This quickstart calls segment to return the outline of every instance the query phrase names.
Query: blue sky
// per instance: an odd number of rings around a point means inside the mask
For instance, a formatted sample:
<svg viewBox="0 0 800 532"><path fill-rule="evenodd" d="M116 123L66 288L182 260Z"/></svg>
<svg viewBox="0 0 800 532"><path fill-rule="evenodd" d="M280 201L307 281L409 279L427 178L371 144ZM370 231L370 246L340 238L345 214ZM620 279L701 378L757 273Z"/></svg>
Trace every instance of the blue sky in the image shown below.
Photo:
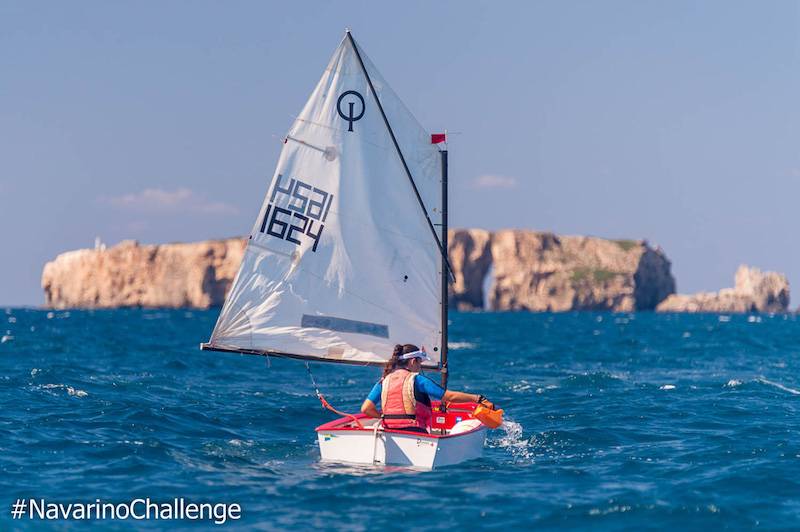
<svg viewBox="0 0 800 532"><path fill-rule="evenodd" d="M43 264L65 250L92 246L96 235L111 244L130 237L148 243L187 241L245 234L255 218L280 149L279 140L303 105L347 26L421 123L434 132L447 128L460 134L451 136L451 218L455 227L515 227L618 238L644 238L666 249L682 292L728 287L740 262L787 273L794 286L800 286L800 248L796 234L797 202L800 192L800 6L797 2L248 2L5 2L0 3L0 222L3 229L0 305L42 304L39 282Z"/></svg>

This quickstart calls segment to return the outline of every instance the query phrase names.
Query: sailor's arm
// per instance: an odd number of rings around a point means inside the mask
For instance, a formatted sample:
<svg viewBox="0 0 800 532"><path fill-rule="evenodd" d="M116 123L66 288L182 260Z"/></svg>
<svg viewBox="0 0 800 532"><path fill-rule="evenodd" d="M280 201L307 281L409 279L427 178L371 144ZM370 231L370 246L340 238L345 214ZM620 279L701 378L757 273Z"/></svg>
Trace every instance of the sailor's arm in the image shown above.
<svg viewBox="0 0 800 532"><path fill-rule="evenodd" d="M434 382L426 376L423 376L415 380L415 386L419 386L422 392L426 393L430 397L434 399L440 399L446 403L454 402L459 403L468 402L481 403L494 409L494 405L487 400L481 395L462 392L451 390L444 390L439 384Z"/></svg>
<svg viewBox="0 0 800 532"><path fill-rule="evenodd" d="M366 399L363 403L361 407L361 412L366 415L372 418L380 418L380 414L377 409L374 403L370 399Z"/></svg>
<svg viewBox="0 0 800 532"><path fill-rule="evenodd" d="M378 381L373 387L361 407L361 412L370 417L375 418L380 418L380 414L376 406L377 403L381 401L382 381Z"/></svg>
<svg viewBox="0 0 800 532"><path fill-rule="evenodd" d="M477 394L473 394L451 390L446 390L443 396L443 401L448 402L472 402L477 403L481 402L492 409L494 405L487 400L482 396Z"/></svg>

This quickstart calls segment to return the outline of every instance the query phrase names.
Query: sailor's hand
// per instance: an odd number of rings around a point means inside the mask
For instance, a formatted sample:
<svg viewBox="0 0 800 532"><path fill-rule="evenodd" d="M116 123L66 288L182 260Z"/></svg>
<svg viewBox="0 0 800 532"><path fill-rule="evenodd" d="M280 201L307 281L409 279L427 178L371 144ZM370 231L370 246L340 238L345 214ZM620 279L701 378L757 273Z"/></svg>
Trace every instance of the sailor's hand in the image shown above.
<svg viewBox="0 0 800 532"><path fill-rule="evenodd" d="M479 394L477 402L478 403L492 410L496 409L495 408L494 404L488 400L485 396Z"/></svg>

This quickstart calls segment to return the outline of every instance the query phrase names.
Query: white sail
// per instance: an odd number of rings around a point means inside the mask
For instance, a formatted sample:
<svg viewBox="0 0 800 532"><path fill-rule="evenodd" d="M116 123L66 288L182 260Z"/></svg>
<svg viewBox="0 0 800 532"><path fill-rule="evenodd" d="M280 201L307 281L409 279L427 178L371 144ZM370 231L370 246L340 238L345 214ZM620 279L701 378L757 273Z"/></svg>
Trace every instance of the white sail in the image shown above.
<svg viewBox="0 0 800 532"><path fill-rule="evenodd" d="M435 367L439 363L441 348L441 253L437 237L440 233L441 165L439 149L430 143L430 136L403 105L360 48L347 34L334 54L319 83L288 134L280 158L256 222L253 226L244 258L207 347L245 352L272 353L338 362L385 363L397 342L424 345ZM386 115L385 121L368 80L369 78ZM396 136L399 152L390 134L389 125Z"/></svg>

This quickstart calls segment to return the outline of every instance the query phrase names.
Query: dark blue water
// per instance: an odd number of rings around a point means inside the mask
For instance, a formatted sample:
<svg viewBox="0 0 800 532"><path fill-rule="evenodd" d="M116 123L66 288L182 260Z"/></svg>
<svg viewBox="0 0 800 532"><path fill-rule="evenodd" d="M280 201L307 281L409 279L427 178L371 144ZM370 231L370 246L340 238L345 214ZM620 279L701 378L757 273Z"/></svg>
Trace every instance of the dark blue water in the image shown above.
<svg viewBox="0 0 800 532"><path fill-rule="evenodd" d="M0 528L41 526L40 522L10 521L10 506L17 497L42 497L55 501L125 501L142 496L165 501L177 496L200 502L239 502L244 516L232 527L369 529L538 526L544 528L636 529L658 527L800 528L800 325L793 316L767 316L563 314L456 314L452 316L452 388L483 393L506 409L509 423L491 434L484 459L430 472L354 468L319 464L314 428L332 417L319 406L300 362L198 351L197 344L207 339L217 312L138 310L53 312L10 309L0 315ZM314 364L314 373L330 401L340 408L355 411L377 376L377 369ZM150 522L151 527L198 527L186 522ZM142 526L142 522L102 522L121 529ZM69 528L83 523L60 523Z"/></svg>

